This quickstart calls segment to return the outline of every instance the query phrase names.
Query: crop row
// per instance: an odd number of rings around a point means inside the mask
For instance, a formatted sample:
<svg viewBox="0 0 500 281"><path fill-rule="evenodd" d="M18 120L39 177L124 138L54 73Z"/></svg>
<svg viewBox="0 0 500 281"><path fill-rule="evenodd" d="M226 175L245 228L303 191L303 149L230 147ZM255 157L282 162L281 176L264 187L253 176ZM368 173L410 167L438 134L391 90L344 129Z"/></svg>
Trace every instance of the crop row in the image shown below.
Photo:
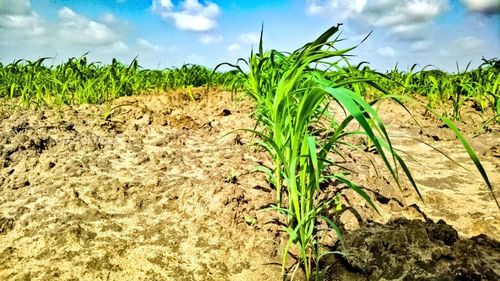
<svg viewBox="0 0 500 281"><path fill-rule="evenodd" d="M408 96L412 98L419 97L424 97L427 109L431 111L437 110L454 120L461 120L464 107L467 102L471 103L474 108L482 114L490 110L497 122L500 122L500 61L494 58L489 60L482 58L483 62L475 69L469 70L470 63L463 71L457 67L457 73L450 73L437 69L432 70L433 66L426 66L417 72L417 64L413 65L408 71L401 71L395 68L385 73L380 73L372 69L364 62L357 65L347 67L348 75L372 80L389 92ZM357 84L351 88L361 90L368 94L380 95L381 91L370 91L370 86Z"/></svg>
<svg viewBox="0 0 500 281"><path fill-rule="evenodd" d="M179 68L156 70L142 69L135 58L128 66L114 59L110 65L103 65L93 62L88 63L86 55L79 58L71 58L65 63L55 66L47 66L43 63L49 58L44 58L34 61L19 60L7 65L0 64L0 98L18 98L21 106L27 108L33 105L38 107L46 105L59 107L64 104L101 103L120 97L155 92L163 92L169 90L187 87L197 87L208 84L210 80L213 84L222 85L231 77L232 73L213 73L203 66L186 64Z"/></svg>

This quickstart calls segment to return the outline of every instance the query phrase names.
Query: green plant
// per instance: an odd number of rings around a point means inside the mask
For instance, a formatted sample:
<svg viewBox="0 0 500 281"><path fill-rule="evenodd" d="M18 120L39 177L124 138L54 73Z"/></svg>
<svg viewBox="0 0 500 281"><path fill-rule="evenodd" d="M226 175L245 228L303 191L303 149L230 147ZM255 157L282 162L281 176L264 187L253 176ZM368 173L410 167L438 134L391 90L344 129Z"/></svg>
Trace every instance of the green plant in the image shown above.
<svg viewBox="0 0 500 281"><path fill-rule="evenodd" d="M59 109L63 104L78 104L85 103L98 104L110 101L118 97L181 88L199 87L208 84L209 78L217 86L225 85L234 78L234 73L218 73L212 76L210 70L202 66L186 64L179 68L159 70L152 70L142 69L136 59L132 60L127 66L114 58L109 66L94 62L88 62L86 54L78 58L71 58L66 62L56 66L43 64L50 58L44 58L34 61L19 60L7 65L0 64L0 98L18 99L19 105L24 108L47 106L54 106Z"/></svg>
<svg viewBox="0 0 500 281"><path fill-rule="evenodd" d="M301 264L308 279L319 276L320 271L319 262L324 255L330 253L322 251L318 241L317 224L323 220L341 235L335 223L325 215L325 210L330 209L335 199L318 200L322 183L329 180L336 180L350 187L360 195L375 209L375 205L361 187L350 181L341 166L328 159L329 153L339 153L337 149L346 137L356 135L364 135L373 143L396 181L399 181L395 162L399 163L416 188L413 180L403 161L393 149L385 128L375 110L358 94L344 87L359 82L374 82L368 79L359 79L351 78L337 66L353 48L337 49L333 46L339 41L338 37L330 40L338 31L340 27L336 26L328 30L314 41L288 55L274 50L263 53L262 34L258 52L251 54L248 64L250 70L246 76L245 88L257 103L257 116L262 130L249 130L260 137L258 144L269 152L274 162L274 168L258 167L269 175L270 180L276 188L276 210L286 217L287 225L286 229L289 239L283 254L283 275L289 249L293 246L298 249ZM323 123L333 102L341 106L351 115L329 129L329 138L322 138L315 134L314 126ZM339 69L335 79L326 79L326 71L315 66L319 65ZM361 125L362 131L347 131L348 125L355 121ZM340 168L335 172L328 171L332 167ZM283 202L283 195L287 196L287 201Z"/></svg>
<svg viewBox="0 0 500 281"><path fill-rule="evenodd" d="M341 183L354 190L376 210L371 198L357 185L349 179L347 170L330 157L332 153L340 155L339 146L351 146L347 137L362 136L371 142L395 181L399 185L398 167L402 170L416 191L420 195L415 182L404 161L394 149L386 129L373 106L379 99L395 97L387 94L368 103L358 91L365 89L358 84L364 83L383 91L382 87L372 77L353 75L352 68L339 67L340 62L347 62L348 53L355 48L337 49L335 46L340 39L334 36L339 30L339 25L329 29L315 40L291 53L282 53L275 50L263 52L262 32L258 51L251 53L249 60L241 59L237 60L248 65L249 71L245 72L238 64L223 63L217 66L228 65L238 69L245 78L243 87L257 104L256 114L259 125L254 129L243 129L253 133L259 137L256 143L267 151L273 160L273 167L258 166L258 170L267 174L270 182L276 188L276 205L272 208L280 213L286 220L286 230L289 239L283 251L282 272L285 277L288 252L293 248L297 249L300 265L303 269L307 279L317 279L321 277L320 259L332 252L324 251L318 241L318 224L323 220L342 237L338 228L325 211L332 208L339 196L321 199L322 184L329 181ZM465 139L461 138L462 143L485 179L489 183L480 163ZM330 114L331 106L340 106L349 115L338 122ZM357 123L360 129L352 131L348 129L350 123ZM453 125L449 125L457 135L462 137ZM406 83L411 82L412 77L406 77ZM452 121L442 119L447 124Z"/></svg>

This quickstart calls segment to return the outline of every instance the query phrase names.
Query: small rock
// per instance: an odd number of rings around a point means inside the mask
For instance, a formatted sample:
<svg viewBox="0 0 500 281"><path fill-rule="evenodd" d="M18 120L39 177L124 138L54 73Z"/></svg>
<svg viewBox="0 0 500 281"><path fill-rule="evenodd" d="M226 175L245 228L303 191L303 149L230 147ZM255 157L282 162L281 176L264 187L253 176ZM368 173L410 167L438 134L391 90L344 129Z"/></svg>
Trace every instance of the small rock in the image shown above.
<svg viewBox="0 0 500 281"><path fill-rule="evenodd" d="M231 115L231 111L227 109L224 109L222 112L222 116L227 116Z"/></svg>

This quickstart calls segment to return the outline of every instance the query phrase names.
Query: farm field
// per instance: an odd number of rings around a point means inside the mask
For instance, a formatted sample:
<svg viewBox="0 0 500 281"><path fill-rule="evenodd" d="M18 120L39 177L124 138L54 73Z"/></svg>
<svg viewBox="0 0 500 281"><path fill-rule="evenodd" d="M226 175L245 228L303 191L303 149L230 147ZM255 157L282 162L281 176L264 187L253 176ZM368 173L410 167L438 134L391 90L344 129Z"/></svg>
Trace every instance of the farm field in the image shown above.
<svg viewBox="0 0 500 281"><path fill-rule="evenodd" d="M181 90L165 94L117 98L112 105L120 105L110 119L104 121L100 113L106 106L77 105L64 106L59 110L44 109L12 112L5 105L1 117L0 145L2 159L0 201L2 212L0 218L1 240L0 279L11 280L96 280L143 280L279 280L281 246L287 239L277 223L281 218L271 211L256 212L274 203L275 194L262 174L254 171L257 162L270 162L265 153L249 145L252 135L243 131L223 137L236 128L252 128L256 122L250 116L256 106L247 98L232 100L230 92L195 88L196 102ZM345 161L354 170L353 179L365 188L379 209L380 216L353 192L346 192L342 202L346 211L338 216L340 226L344 229L349 253L354 255L350 267L333 257L327 260L334 266L325 280L364 280L357 267L368 269L373 278L389 278L402 272L407 277L437 278L459 274L470 276L471 280L499 276L499 243L485 238L500 240L500 214L482 179L453 135L439 126L435 119L423 115L423 109L411 108L423 129L423 135L407 113L394 103L385 101L380 107L380 113L393 137L395 146L409 153L413 159L408 161L425 201L421 202L409 184L404 184L402 193L388 180L389 172L381 170L378 177L368 159L374 157L371 151L352 151ZM472 143L495 187L500 183L499 126L493 126L489 131L478 136ZM420 138L469 168L468 173L430 147L408 137ZM465 122L459 124L463 131L471 133L478 129L478 120L464 118ZM331 247L339 246L334 232L321 239ZM434 221L443 220L449 225L431 223L423 224L426 218ZM382 250L384 259L369 257ZM389 245L377 250L379 241L386 241ZM429 256L439 256L433 264L428 262ZM400 217L410 220L385 223Z"/></svg>
<svg viewBox="0 0 500 281"><path fill-rule="evenodd" d="M440 1L416 0L394 1L311 0L303 1L156 1L36 1L0 0L0 280L272 280L295 281L419 280L424 281L500 280L500 66L497 28L500 21L500 2L487 0Z"/></svg>

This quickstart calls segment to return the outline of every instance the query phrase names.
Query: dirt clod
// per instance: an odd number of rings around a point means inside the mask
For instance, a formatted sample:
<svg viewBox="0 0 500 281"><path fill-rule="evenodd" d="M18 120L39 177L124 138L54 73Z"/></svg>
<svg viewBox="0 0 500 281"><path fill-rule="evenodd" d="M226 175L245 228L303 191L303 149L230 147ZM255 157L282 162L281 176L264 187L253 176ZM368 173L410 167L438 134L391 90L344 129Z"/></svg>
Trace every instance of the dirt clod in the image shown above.
<svg viewBox="0 0 500 281"><path fill-rule="evenodd" d="M231 115L231 111L227 109L224 109L221 114L223 115L221 116L227 116Z"/></svg>
<svg viewBox="0 0 500 281"><path fill-rule="evenodd" d="M16 221L12 218L9 218L4 217L0 218L0 234L6 234L6 233L14 228L14 221Z"/></svg>
<svg viewBox="0 0 500 281"><path fill-rule="evenodd" d="M473 280L500 280L500 243L491 239L484 235L468 239L458 239L457 231L443 221L436 223L430 221L410 220L402 218L393 221L385 225L376 223L372 223L346 236L344 251L348 253L347 257L342 260L342 266L336 267L336 273L345 275L354 273L372 280ZM342 250L340 243L337 250Z"/></svg>

